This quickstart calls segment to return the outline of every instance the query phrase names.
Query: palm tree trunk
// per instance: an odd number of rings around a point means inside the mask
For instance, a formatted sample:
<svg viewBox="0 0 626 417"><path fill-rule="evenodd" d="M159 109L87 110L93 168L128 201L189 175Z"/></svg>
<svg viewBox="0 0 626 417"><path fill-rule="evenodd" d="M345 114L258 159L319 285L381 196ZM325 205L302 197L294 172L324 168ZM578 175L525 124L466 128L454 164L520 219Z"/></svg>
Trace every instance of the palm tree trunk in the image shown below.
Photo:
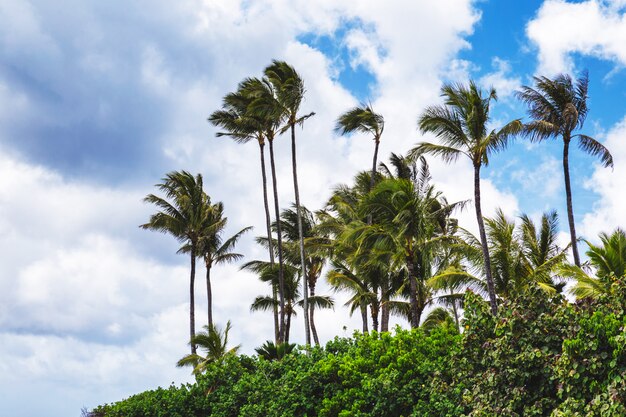
<svg viewBox="0 0 626 417"><path fill-rule="evenodd" d="M372 188L373 189L375 181L376 168L377 162L377 157L379 146L380 141L376 138L375 139L375 150L373 158L373 159L370 182L370 192Z"/></svg>
<svg viewBox="0 0 626 417"><path fill-rule="evenodd" d="M564 135L563 162L566 196L568 219L571 241L572 251L575 265L579 267L581 266L577 245L577 241L573 211L572 194L570 182L569 167L568 157L570 140L569 135Z"/></svg>
<svg viewBox="0 0 626 417"><path fill-rule="evenodd" d="M208 323L209 329L213 327L212 308L212 293L210 277L211 265L207 261L206 266L206 279L207 291L208 313Z"/></svg>
<svg viewBox="0 0 626 417"><path fill-rule="evenodd" d="M309 306L309 312L310 318L309 320L311 328L311 331L315 345L319 346L320 345L318 336L315 325L314 316L314 308L311 306ZM309 284L310 297L314 297L315 295L315 290L316 284L314 279L313 278Z"/></svg>
<svg viewBox="0 0 626 417"><path fill-rule="evenodd" d="M295 124L295 120L291 120L291 133L292 163L294 190L297 215L297 222L299 237L299 245L300 253L303 294L303 302L305 334L305 343L309 346L311 343L311 337L310 330L307 279L307 273L306 269L304 241L302 222L302 215L300 207L299 189L298 184L296 147Z"/></svg>
<svg viewBox="0 0 626 417"><path fill-rule="evenodd" d="M282 234L280 218L280 211L279 207L275 164L273 148L273 138L268 138L269 144L272 180L274 199L274 205L277 228L277 239L279 267L279 287L278 291L279 295L280 312L279 327L279 342L285 341L285 293L284 272L282 246Z"/></svg>
<svg viewBox="0 0 626 417"><path fill-rule="evenodd" d="M370 306L372 321L373 325L372 326L374 331L378 332L379 328L379 307L378 303L374 303L370 305Z"/></svg>
<svg viewBox="0 0 626 417"><path fill-rule="evenodd" d="M284 343L289 343L289 339L291 322L292 313L288 311L287 316L285 330L284 339Z"/></svg>
<svg viewBox="0 0 626 417"><path fill-rule="evenodd" d="M494 282L493 281L491 269L491 265L486 236L484 224L481 207L480 190L480 165L474 163L474 191L476 215L478 223L481 242L481 246L485 265L485 273L487 284L490 303L491 311L494 316L497 315L497 305Z"/></svg>
<svg viewBox="0 0 626 417"><path fill-rule="evenodd" d="M259 142L263 188L263 197L265 212L267 234L269 251L270 264L273 268L274 265L274 258L273 243L271 231L271 220L267 192L267 180L264 156L264 142ZM273 307L274 335L275 343L278 343L279 337L279 319L277 303L277 290L275 284L272 284L272 296L275 302Z"/></svg>
<svg viewBox="0 0 626 417"><path fill-rule="evenodd" d="M195 283L195 272L196 250L195 243L192 242L191 247L190 255L191 259L190 286L190 341L194 339L195 333L195 301L194 297L195 295L194 291ZM195 344L191 342L191 354L196 354L197 349Z"/></svg>
<svg viewBox="0 0 626 417"><path fill-rule="evenodd" d="M368 327L367 304L361 303L360 307L362 320L362 330L364 334L369 332Z"/></svg>
<svg viewBox="0 0 626 417"><path fill-rule="evenodd" d="M380 332L389 332L389 325L390 315L388 303L389 299L388 292L383 290L381 294L381 315Z"/></svg>
<svg viewBox="0 0 626 417"><path fill-rule="evenodd" d="M417 282L414 271L413 256L409 251L409 255L406 259L408 274L410 294L410 320L411 328L415 328L419 327L419 322L421 314L419 310L417 296Z"/></svg>
<svg viewBox="0 0 626 417"><path fill-rule="evenodd" d="M459 317L456 302L456 301L453 297L452 302L452 306L453 314L455 322L456 327L458 332L460 332L460 328ZM452 289L450 292L452 296Z"/></svg>

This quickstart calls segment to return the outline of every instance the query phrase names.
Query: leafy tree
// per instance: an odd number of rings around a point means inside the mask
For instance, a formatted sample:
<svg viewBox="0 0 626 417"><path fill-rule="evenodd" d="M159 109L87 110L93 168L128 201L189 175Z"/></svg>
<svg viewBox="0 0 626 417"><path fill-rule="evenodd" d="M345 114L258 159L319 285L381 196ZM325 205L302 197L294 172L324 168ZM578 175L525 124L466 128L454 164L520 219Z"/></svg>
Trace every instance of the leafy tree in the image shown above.
<svg viewBox="0 0 626 417"><path fill-rule="evenodd" d="M163 193L164 197L150 194L145 197L144 201L155 205L160 211L150 216L149 222L139 226L144 229L170 234L183 244L179 252L186 252L190 254L190 340L195 336L195 304L194 299L195 261L198 254L198 244L200 240L208 211L206 209L210 199L203 190L202 183L202 177L199 173L195 176L185 171L175 171L167 174L160 184L156 184L157 189ZM191 343L191 353L196 354L195 344Z"/></svg>
<svg viewBox="0 0 626 417"><path fill-rule="evenodd" d="M578 252L571 190L569 166L569 150L570 142L574 139L578 139L578 144L581 150L594 156L599 156L604 167L613 166L613 160L609 150L592 137L582 134L572 134L576 130L582 128L588 112L587 101L588 86L589 80L586 72L574 82L568 74L559 74L553 80L543 76L534 78L536 87L523 86L521 90L517 92L517 97L528 106L528 113L533 120L524 126L523 132L532 142L538 142L552 138L556 139L560 137L563 141L563 154L562 159L565 184L567 209L572 251L575 265L580 268L581 264Z"/></svg>
<svg viewBox="0 0 626 417"><path fill-rule="evenodd" d="M276 103L281 107L286 123L281 132L291 130L292 170L299 239L300 262L303 290L304 309L305 337L306 344L311 344L308 300L307 277L307 268L302 220L303 214L301 210L297 172L296 141L295 128L297 124L303 125L304 121L316 113L311 113L302 116L298 114L305 92L304 82L294 68L285 62L275 60L264 71L266 77L272 85L276 98Z"/></svg>
<svg viewBox="0 0 626 417"><path fill-rule="evenodd" d="M193 374L199 374L204 372L209 364L217 363L221 363L229 356L236 355L241 345L238 345L228 349L228 336L231 329L231 324L229 320L223 332L217 326L204 326L206 330L195 335L189 343L198 346L207 353L204 357L195 353L187 355L180 359L177 363L178 367L190 366L193 367Z"/></svg>
<svg viewBox="0 0 626 417"><path fill-rule="evenodd" d="M485 267L484 271L487 283L492 314L497 314L497 304L494 284L491 272L491 264L482 213L480 185L480 168L488 165L491 154L505 148L510 137L520 132L523 126L518 118L499 129L488 130L490 105L492 100L497 100L496 90L492 88L486 97L474 82L470 81L468 86L460 84L447 84L442 87L441 94L444 99L444 105L428 107L418 120L418 126L423 133L432 133L440 140L441 144L422 142L411 150L409 156L413 158L427 153L442 157L445 162L455 162L462 154L471 160L474 170L474 201Z"/></svg>

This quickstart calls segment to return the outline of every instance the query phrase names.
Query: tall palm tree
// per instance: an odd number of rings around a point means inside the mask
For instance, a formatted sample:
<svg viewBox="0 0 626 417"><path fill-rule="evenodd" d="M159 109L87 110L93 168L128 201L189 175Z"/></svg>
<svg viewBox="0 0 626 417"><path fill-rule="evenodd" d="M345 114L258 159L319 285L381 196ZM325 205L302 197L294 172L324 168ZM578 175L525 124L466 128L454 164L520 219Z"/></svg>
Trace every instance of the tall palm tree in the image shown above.
<svg viewBox="0 0 626 417"><path fill-rule="evenodd" d="M256 120L261 123L260 129L267 140L269 144L275 215L276 219L280 219L280 213L277 184L276 170L273 144L277 134L284 121L285 115L276 98L273 86L267 79L248 78L240 83L240 89L244 95L252 99L247 108L247 113ZM286 316L285 307L285 284L281 226L280 222L277 222L277 239L278 243L277 248L279 265L278 276L278 287L280 312L279 325L279 334L276 342L285 342L285 328L286 324L285 320Z"/></svg>
<svg viewBox="0 0 626 417"><path fill-rule="evenodd" d="M263 72L273 87L276 97L276 102L281 106L285 119L285 125L280 133L290 129L291 135L292 171L299 238L299 245L301 262L304 308L305 338L306 344L311 345L311 335L308 310L307 265L305 251L301 209L298 183L296 141L295 128L297 124L302 125L307 118L314 116L313 112L302 116L298 114L305 92L304 82L294 68L285 62L275 60Z"/></svg>
<svg viewBox="0 0 626 417"><path fill-rule="evenodd" d="M602 164L606 167L613 166L613 160L609 150L592 137L582 134L572 134L576 130L582 128L588 112L587 102L588 84L588 73L584 72L582 76L574 82L568 74L559 74L553 80L543 76L534 78L536 87L523 86L521 90L516 93L517 97L528 106L528 113L533 120L524 126L524 133L532 142L538 142L552 138L556 139L561 137L563 142L563 154L562 158L571 244L575 265L581 267L577 245L569 167L569 147L572 139L578 139L578 145L583 151L600 158Z"/></svg>
<svg viewBox="0 0 626 417"><path fill-rule="evenodd" d="M229 320L223 331L216 326L204 326L205 331L195 335L189 343L193 345L197 345L206 352L206 356L202 356L198 354L194 353L185 356L177 362L177 367L191 366L193 368L192 372L195 376L205 371L209 364L223 362L229 356L237 355L240 345L228 349L228 336L231 329L231 324Z"/></svg>
<svg viewBox="0 0 626 417"><path fill-rule="evenodd" d="M370 180L370 190L374 185L376 175L377 159L378 151L380 142L384 128L384 120L383 116L374 112L371 104L362 104L349 110L340 115L336 123L336 131L343 135L348 134L353 132L370 133L373 137L375 144Z"/></svg>
<svg viewBox="0 0 626 417"><path fill-rule="evenodd" d="M480 186L480 170L482 166L488 166L490 154L506 148L509 137L520 132L523 126L519 119L510 122L498 130L488 130L489 114L491 101L497 99L496 91L492 88L486 98L474 82L470 81L468 86L460 84L447 84L442 87L441 94L444 99L444 105L428 107L418 120L418 126L423 133L432 133L440 140L440 144L422 142L410 151L410 157L414 158L420 155L428 153L439 156L447 163L455 162L462 154L471 160L474 170L474 193L475 207L485 267L484 271L488 288L491 310L493 314L497 314L497 304L494 284L491 272L491 265L482 213Z"/></svg>
<svg viewBox="0 0 626 417"><path fill-rule="evenodd" d="M207 213L206 206L211 203L203 189L202 177L199 173L195 176L185 171L167 173L160 184L156 184L157 189L163 193L164 197L150 194L145 197L144 202L154 204L160 211L150 216L149 222L139 226L144 229L170 234L183 244L179 252L186 252L190 254L190 327L190 340L195 336L195 304L194 297L195 275L195 261L198 254L198 244L200 240ZM191 342L191 353L196 354L196 345Z"/></svg>
<svg viewBox="0 0 626 417"><path fill-rule="evenodd" d="M250 141L256 141L259 145L263 195L263 199L265 214L267 238L270 243L268 248L270 263L274 265L274 253L271 235L271 222L269 205L268 201L266 169L264 151L266 142L265 139L265 132L263 120L256 117L248 110L253 98L243 91L243 85L240 84L237 92L228 94L223 98L222 109L214 112L209 116L208 120L214 125L224 129L224 131L215 133L217 137L230 137L238 143L246 143ZM279 340L279 321L278 308L273 312L274 318L274 332L275 341ZM274 298L277 298L277 288L273 289Z"/></svg>
<svg viewBox="0 0 626 417"><path fill-rule="evenodd" d="M216 265L235 262L243 258L243 254L232 252L235 246L239 240L244 234L252 229L252 227L247 227L242 229L230 237L224 240L222 235L227 225L227 218L223 216L223 204L219 202L215 204L207 206L208 213L205 217L197 252L204 260L206 268L206 278L208 309L208 326L213 327L212 304L211 271L213 266Z"/></svg>

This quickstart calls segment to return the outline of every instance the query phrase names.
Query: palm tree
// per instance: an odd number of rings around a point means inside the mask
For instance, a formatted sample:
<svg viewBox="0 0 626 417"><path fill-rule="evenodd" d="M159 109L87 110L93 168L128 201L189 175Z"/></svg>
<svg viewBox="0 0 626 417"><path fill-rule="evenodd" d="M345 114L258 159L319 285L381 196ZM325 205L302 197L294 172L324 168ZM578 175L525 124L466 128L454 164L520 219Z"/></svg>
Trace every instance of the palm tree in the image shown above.
<svg viewBox="0 0 626 417"><path fill-rule="evenodd" d="M280 213L273 143L277 133L283 123L285 115L276 98L273 86L267 79L247 78L240 85L240 89L244 95L252 99L247 108L247 114L257 120L261 123L260 130L269 143L272 180L274 199L275 218L280 219ZM276 342L285 342L285 328L286 324L285 319L286 315L285 308L285 284L281 226L279 221L277 224L278 258L279 262L278 279L280 315L279 324L279 334Z"/></svg>
<svg viewBox="0 0 626 417"><path fill-rule="evenodd" d="M309 292L305 297L303 294L303 308L309 317L305 324L309 324L314 343L319 346L319 339L315 325L314 316L314 308L308 305L308 297L315 297L317 282L322 272L326 259L324 248L329 240L317 226L313 214L305 206L300 206L299 211L300 215L292 209L287 209L282 212L281 217L283 240L286 261L292 265L299 266L301 273L307 274L304 278L307 284L303 286L303 291ZM302 259L302 242L305 249L306 257ZM300 263L305 262L305 267Z"/></svg>
<svg viewBox="0 0 626 417"><path fill-rule="evenodd" d="M587 104L588 82L588 73L584 72L582 76L574 82L568 74L559 74L553 80L543 76L534 78L536 87L523 86L521 90L516 93L517 97L528 106L528 112L533 121L525 125L523 132L532 142L538 142L552 138L562 137L563 143L563 154L562 158L571 244L575 265L581 267L577 246L569 168L569 147L572 140L577 138L579 147L584 151L594 156L599 156L604 167L613 166L613 159L607 148L593 138L583 134L572 134L576 130L582 128L588 112Z"/></svg>
<svg viewBox="0 0 626 417"><path fill-rule="evenodd" d="M373 224L362 229L355 236L361 247L370 253L371 261L390 265L403 265L407 272L410 306L410 321L413 328L418 327L421 316L429 297L429 292L424 284L432 273L435 247L440 243L435 231L436 206L434 202L440 197L428 183L416 184L410 180L391 178L381 181L363 201L362 209L373 216L376 220Z"/></svg>
<svg viewBox="0 0 626 417"><path fill-rule="evenodd" d="M167 174L156 186L166 197L150 194L144 198L144 202L154 204L160 211L150 216L149 222L139 226L142 228L170 234L183 244L178 253L185 252L190 254L191 269L190 274L190 340L195 336L195 308L194 295L195 273L195 261L198 254L198 246L207 212L206 207L209 202L208 196L203 190L202 177L199 173L195 176L185 171L175 171ZM196 345L191 342L191 353L196 354Z"/></svg>
<svg viewBox="0 0 626 417"><path fill-rule="evenodd" d="M289 340L292 318L296 313L296 307L303 307L303 300L299 299L301 295L299 290L298 279L298 267L286 264L284 268L285 288L285 313L286 317L284 337L285 341L280 343L288 343ZM278 275L275 267L273 268L266 262L256 260L243 264L242 268L258 274L260 280L271 284L277 281ZM272 309L276 305L276 301L270 296L257 296L250 307L251 311L267 311ZM316 295L309 298L310 307L315 309L330 308L334 307L334 302L329 296Z"/></svg>
<svg viewBox="0 0 626 417"><path fill-rule="evenodd" d="M271 235L271 222L267 191L267 181L264 152L265 144L265 133L263 121L251 114L248 110L253 98L243 92L243 87L240 83L237 93L228 93L223 99L222 109L212 113L208 119L212 124L226 130L215 134L218 138L224 136L232 138L236 143L245 143L254 140L259 144L264 208L265 214L267 238L270 243L268 248L270 263L274 265L274 253ZM278 341L279 335L279 323L278 308L274 312L274 336L276 341ZM273 289L274 298L277 298L277 288Z"/></svg>
<svg viewBox="0 0 626 417"><path fill-rule="evenodd" d="M309 317L306 261L302 220L302 216L299 193L297 168L295 128L297 124L302 125L307 118L312 117L315 113L299 116L298 113L304 96L305 90L303 81L294 68L283 61L274 60L264 71L265 75L273 87L276 97L276 102L281 106L286 122L281 133L289 129L291 133L292 170L299 237L299 244L301 263L304 306L305 338L306 344L311 345L311 339Z"/></svg>
<svg viewBox="0 0 626 417"><path fill-rule="evenodd" d="M259 357L269 361L273 361L280 360L294 351L296 344L294 343L282 343L276 344L270 341L266 341L261 347L255 349Z"/></svg>
<svg viewBox="0 0 626 417"><path fill-rule="evenodd" d="M190 342L191 345L197 345L206 352L206 356L202 356L195 353L187 355L180 359L177 363L177 367L189 366L193 367L192 374L197 375L205 371L208 366L213 363L222 363L227 357L236 355L240 347L240 345L228 349L228 335L231 329L231 324L229 320L223 332L217 326L204 326L205 331L195 335Z"/></svg>
<svg viewBox="0 0 626 417"><path fill-rule="evenodd" d="M232 251L242 235L251 230L253 227L246 227L224 241L222 235L227 224L227 218L223 216L223 204L219 202L215 204L206 206L208 213L205 217L197 252L199 256L203 257L206 268L206 277L208 308L208 326L213 327L212 306L211 269L215 265L230 263L243 259L243 255Z"/></svg>
<svg viewBox="0 0 626 417"><path fill-rule="evenodd" d="M626 276L626 234L623 229L618 228L611 234L601 233L600 236L601 245L595 245L587 241L586 242L589 247L585 254L589 257L589 265L595 272L595 278L591 275L581 268L574 265L563 265L560 270L561 274L576 281L576 283L570 291L579 299L590 297L594 298L602 294L608 293L613 279Z"/></svg>
<svg viewBox="0 0 626 417"><path fill-rule="evenodd" d="M439 156L447 163L455 162L462 154L471 160L474 170L474 193L476 216L479 228L482 251L485 265L484 271L488 288L491 310L493 314L497 314L497 304L494 284L491 272L491 265L482 213L480 186L480 170L482 166L488 166L490 154L506 148L509 137L520 132L522 128L522 124L519 119L512 121L500 129L488 131L489 113L491 101L497 99L496 91L492 88L488 96L484 97L482 92L473 81L469 81L469 87L461 84L447 84L442 87L441 94L444 99L444 105L428 107L418 120L418 126L423 133L432 133L441 140L441 144L422 142L410 151L410 157L415 158L420 155L428 153Z"/></svg>
<svg viewBox="0 0 626 417"><path fill-rule="evenodd" d="M374 112L371 104L360 104L362 105L350 109L339 117L336 123L336 131L343 135L355 132L368 133L372 134L375 143L375 147L370 178L370 184L369 188L373 189L376 175L377 159L379 145L384 128L384 120L383 116Z"/></svg>

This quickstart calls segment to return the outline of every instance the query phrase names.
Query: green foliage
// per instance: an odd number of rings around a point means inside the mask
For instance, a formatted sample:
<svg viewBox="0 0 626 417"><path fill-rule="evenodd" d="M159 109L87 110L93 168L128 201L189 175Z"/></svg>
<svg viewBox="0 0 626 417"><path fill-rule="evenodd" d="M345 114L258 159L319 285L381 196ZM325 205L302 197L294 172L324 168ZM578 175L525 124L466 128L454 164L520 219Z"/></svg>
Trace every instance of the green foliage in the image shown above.
<svg viewBox="0 0 626 417"><path fill-rule="evenodd" d="M144 392L117 403L98 407L93 415L110 417L157 416L191 417L196 416L235 417L311 416L330 417L361 416L442 416L450 417L517 416L571 417L576 416L618 417L626 415L626 277L613 281L608 293L597 299L572 304L559 295L552 295L534 287L514 299L502 301L498 318L491 315L488 302L473 292L466 293L464 302L465 316L460 334L446 321L429 329L397 330L393 333L357 333L351 338L335 338L323 348L314 348L307 351L296 350L277 361L245 356L227 356L224 361L207 364L205 373L197 375L197 383Z"/></svg>

